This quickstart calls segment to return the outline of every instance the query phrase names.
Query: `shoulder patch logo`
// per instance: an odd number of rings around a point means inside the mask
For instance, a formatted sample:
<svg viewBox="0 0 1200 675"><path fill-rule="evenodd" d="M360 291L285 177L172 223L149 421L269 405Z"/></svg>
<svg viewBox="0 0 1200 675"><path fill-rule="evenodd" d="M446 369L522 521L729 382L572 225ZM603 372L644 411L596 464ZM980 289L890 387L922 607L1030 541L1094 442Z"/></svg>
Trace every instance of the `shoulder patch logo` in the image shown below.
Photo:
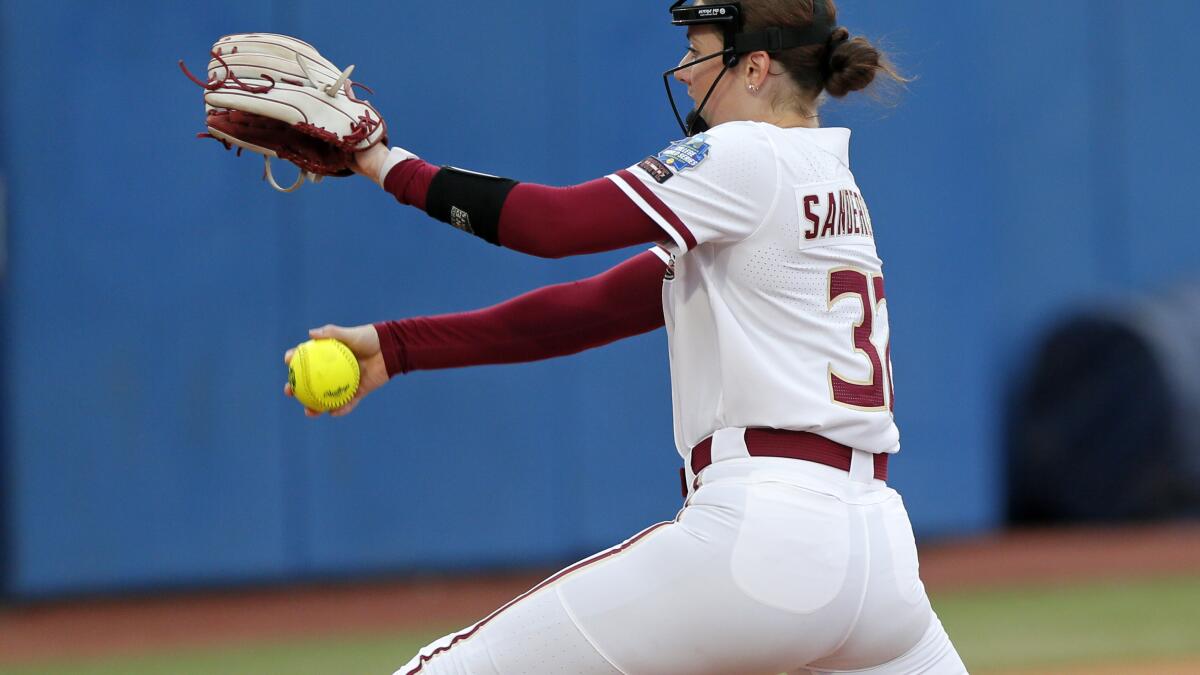
<svg viewBox="0 0 1200 675"><path fill-rule="evenodd" d="M695 168L708 157L710 150L707 134L702 133L689 138L675 141L667 148L657 155L655 158L671 169L677 172Z"/></svg>
<svg viewBox="0 0 1200 675"><path fill-rule="evenodd" d="M658 159L654 157L648 157L636 165L643 170L653 178L657 183L662 184L668 180L674 175L667 166Z"/></svg>

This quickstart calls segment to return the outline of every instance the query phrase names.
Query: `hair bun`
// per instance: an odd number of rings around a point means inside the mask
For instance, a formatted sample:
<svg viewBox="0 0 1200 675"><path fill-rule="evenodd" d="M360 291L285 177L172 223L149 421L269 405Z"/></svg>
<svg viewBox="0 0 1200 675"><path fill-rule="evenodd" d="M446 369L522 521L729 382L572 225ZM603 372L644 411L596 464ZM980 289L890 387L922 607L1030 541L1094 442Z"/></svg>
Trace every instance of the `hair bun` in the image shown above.
<svg viewBox="0 0 1200 675"><path fill-rule="evenodd" d="M830 57L839 46L849 40L850 35L848 29L838 26L833 29L829 37L827 45L829 50Z"/></svg>
<svg viewBox="0 0 1200 675"><path fill-rule="evenodd" d="M871 84L878 71L887 69L886 61L881 52L862 36L851 39L848 29L839 26L831 33L828 44L826 81L824 87L832 96L840 98L851 92L863 89Z"/></svg>

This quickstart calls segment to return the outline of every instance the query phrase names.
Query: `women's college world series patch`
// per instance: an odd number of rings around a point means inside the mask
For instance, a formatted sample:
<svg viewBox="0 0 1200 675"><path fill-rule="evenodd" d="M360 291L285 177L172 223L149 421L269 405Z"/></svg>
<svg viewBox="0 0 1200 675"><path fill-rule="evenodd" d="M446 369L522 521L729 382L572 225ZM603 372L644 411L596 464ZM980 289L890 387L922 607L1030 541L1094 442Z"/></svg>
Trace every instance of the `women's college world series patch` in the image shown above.
<svg viewBox="0 0 1200 675"><path fill-rule="evenodd" d="M671 143L669 147L659 153L655 158L675 172L695 168L708 157L710 149L707 134L702 133L692 137Z"/></svg>

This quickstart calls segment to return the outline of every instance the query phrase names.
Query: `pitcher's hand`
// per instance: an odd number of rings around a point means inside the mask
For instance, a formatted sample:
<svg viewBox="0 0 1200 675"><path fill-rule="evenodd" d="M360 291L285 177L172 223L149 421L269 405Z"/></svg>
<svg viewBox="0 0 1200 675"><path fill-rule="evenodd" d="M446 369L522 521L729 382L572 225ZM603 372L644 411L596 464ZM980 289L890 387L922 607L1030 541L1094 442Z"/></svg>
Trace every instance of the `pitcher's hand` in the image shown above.
<svg viewBox="0 0 1200 675"><path fill-rule="evenodd" d="M384 385L389 380L381 350L377 330L371 324L349 327L330 325L308 331L311 339L331 338L336 339L347 345L357 358L360 370L360 380L356 395L346 404L330 412L331 416L339 417L350 413L366 395ZM284 364L289 364L295 352L295 348L287 350L284 356ZM320 417L321 412L305 409L305 414L310 417ZM290 385L284 384L284 395L293 396Z"/></svg>

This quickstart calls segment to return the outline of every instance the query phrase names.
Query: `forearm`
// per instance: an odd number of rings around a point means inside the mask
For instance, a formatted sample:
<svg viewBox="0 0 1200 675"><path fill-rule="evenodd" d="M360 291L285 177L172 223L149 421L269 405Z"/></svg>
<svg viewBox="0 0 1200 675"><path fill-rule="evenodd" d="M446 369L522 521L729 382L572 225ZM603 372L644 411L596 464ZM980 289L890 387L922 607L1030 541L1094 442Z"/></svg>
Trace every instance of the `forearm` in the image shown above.
<svg viewBox="0 0 1200 675"><path fill-rule="evenodd" d="M390 153L376 152L359 160L363 173L373 177L400 202L423 209L433 217L495 244L535 256L553 258L619 249L638 244L665 240L666 236L661 228L608 180L601 179L569 187L553 187L513 181L429 164L405 151L394 149Z"/></svg>
<svg viewBox="0 0 1200 675"><path fill-rule="evenodd" d="M585 280L545 287L489 308L462 313L375 323L389 376L411 371L534 361L572 354L661 327L664 323L661 301L661 286L665 265L655 254L646 251L601 274Z"/></svg>

